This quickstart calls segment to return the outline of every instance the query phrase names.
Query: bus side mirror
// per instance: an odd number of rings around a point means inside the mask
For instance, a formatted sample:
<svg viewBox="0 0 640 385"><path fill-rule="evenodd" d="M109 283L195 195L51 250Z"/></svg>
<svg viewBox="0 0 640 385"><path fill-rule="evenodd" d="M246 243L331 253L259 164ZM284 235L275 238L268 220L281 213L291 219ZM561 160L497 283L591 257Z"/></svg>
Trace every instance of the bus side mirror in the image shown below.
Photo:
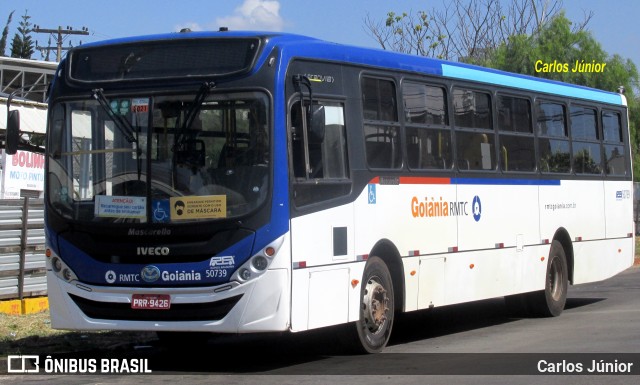
<svg viewBox="0 0 640 385"><path fill-rule="evenodd" d="M314 105L311 110L309 121L310 125L309 132L309 143L321 143L324 141L325 131L325 113L324 106L320 105Z"/></svg>
<svg viewBox="0 0 640 385"><path fill-rule="evenodd" d="M6 141L6 153L9 155L13 155L17 152L20 135L20 115L18 110L14 110L9 112L7 121L6 136L5 143Z"/></svg>

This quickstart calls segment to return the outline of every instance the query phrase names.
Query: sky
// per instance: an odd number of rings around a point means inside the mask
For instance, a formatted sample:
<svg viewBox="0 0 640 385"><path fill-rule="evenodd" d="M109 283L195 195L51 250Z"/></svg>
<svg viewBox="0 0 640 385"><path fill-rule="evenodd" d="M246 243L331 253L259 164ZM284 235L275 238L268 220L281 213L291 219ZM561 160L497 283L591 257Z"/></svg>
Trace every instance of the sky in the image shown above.
<svg viewBox="0 0 640 385"><path fill-rule="evenodd" d="M105 1L76 0L0 0L0 28L4 27L9 13L15 10L10 28L6 52L9 53L10 43L25 12L31 17L29 22L42 28L53 29L71 27L76 30L87 27L89 36L67 36L64 45L84 43L129 36L174 32L186 27L196 30L215 30L223 26L236 30L259 30L278 31L301 34L339 43L369 47L378 47L377 43L364 29L364 20L368 15L371 19L383 21L390 10L398 13L431 9L442 6L444 0L323 0L319 1L293 0L112 0ZM631 60L640 68L640 0L565 0L563 4L568 18L573 21L583 21L585 12L593 11L593 17L587 27L607 53L620 55ZM39 45L46 46L50 37L46 34L32 34ZM33 59L42 59L37 52Z"/></svg>

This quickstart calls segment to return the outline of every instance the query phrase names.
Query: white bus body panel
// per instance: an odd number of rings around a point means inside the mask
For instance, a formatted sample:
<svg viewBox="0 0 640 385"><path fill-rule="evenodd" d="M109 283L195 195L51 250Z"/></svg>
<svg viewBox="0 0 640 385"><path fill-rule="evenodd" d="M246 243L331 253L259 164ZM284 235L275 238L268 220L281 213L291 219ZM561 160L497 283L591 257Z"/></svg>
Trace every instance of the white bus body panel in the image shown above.
<svg viewBox="0 0 640 385"><path fill-rule="evenodd" d="M603 181L585 181L561 180L561 186L540 186L540 199L541 238L552 240L556 231L560 228L566 229L572 241L580 240L585 241L605 239L605 222Z"/></svg>
<svg viewBox="0 0 640 385"><path fill-rule="evenodd" d="M354 250L354 229L353 204L347 204L291 219L291 244L293 268L292 273L292 306L291 327L292 331L299 331L338 324L357 320L359 299L364 262L358 262ZM342 241L334 239L334 229L341 229L346 232L346 245L342 245L337 253L333 245ZM354 286L354 280L359 281Z"/></svg>
<svg viewBox="0 0 640 385"><path fill-rule="evenodd" d="M390 242L400 254L404 278L404 312L503 296L544 289L549 249L557 231L564 229L571 239L574 258L574 283L596 282L619 273L633 263L631 200L626 198L631 182L507 180L484 184L478 179L458 179L446 184L447 178L399 178L395 184L382 184L376 179L366 187L354 203L292 219L292 249L294 265L293 274L292 329L298 331L358 320L360 286L352 287L350 281L362 279L366 257L381 239ZM337 225L349 227L348 248L350 255L345 258L332 257L332 228ZM306 261L306 268L296 269L296 262Z"/></svg>
<svg viewBox="0 0 640 385"><path fill-rule="evenodd" d="M609 181L604 184L605 223L607 238L617 238L628 237L629 233L633 234L633 230L632 226L633 222L633 183L628 181Z"/></svg>

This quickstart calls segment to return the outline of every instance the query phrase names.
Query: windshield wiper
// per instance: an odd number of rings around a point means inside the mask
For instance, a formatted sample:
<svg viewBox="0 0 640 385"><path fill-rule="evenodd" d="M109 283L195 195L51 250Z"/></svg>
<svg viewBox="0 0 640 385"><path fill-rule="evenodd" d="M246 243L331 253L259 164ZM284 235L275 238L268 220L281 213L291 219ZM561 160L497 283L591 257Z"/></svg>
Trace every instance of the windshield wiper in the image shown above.
<svg viewBox="0 0 640 385"><path fill-rule="evenodd" d="M188 146L189 140L187 136L187 131L191 126L202 106L202 104L209 94L217 85L213 82L204 82L200 87L187 112L181 125L177 119L176 126L177 135L176 135L173 147L174 162L180 162L184 160L185 155L190 153L194 150Z"/></svg>
<svg viewBox="0 0 640 385"><path fill-rule="evenodd" d="M192 103L191 107L188 112L185 118L182 128L183 131L189 129L193 123L193 122L205 99L213 88L217 85L213 82L204 82L201 86Z"/></svg>
<svg viewBox="0 0 640 385"><path fill-rule="evenodd" d="M213 82L204 82L201 86L196 95L182 123L178 137L175 143L179 146L186 132L191 126L194 120L204 101L213 88L217 85Z"/></svg>
<svg viewBox="0 0 640 385"><path fill-rule="evenodd" d="M108 101L104 95L103 89L93 89L92 92L92 97L98 101L101 106L108 115L110 117L129 143L137 143L137 140L134 135L134 130L128 121L121 116L114 113L111 109Z"/></svg>

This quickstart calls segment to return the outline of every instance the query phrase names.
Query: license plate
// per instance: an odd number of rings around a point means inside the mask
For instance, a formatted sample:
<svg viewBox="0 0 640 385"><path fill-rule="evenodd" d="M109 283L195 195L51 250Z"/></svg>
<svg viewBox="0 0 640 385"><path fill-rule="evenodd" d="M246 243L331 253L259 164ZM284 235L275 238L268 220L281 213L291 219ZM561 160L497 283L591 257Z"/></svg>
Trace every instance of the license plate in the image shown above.
<svg viewBox="0 0 640 385"><path fill-rule="evenodd" d="M170 295L162 294L133 294L132 296L131 309L142 309L161 310L165 310L170 309Z"/></svg>

